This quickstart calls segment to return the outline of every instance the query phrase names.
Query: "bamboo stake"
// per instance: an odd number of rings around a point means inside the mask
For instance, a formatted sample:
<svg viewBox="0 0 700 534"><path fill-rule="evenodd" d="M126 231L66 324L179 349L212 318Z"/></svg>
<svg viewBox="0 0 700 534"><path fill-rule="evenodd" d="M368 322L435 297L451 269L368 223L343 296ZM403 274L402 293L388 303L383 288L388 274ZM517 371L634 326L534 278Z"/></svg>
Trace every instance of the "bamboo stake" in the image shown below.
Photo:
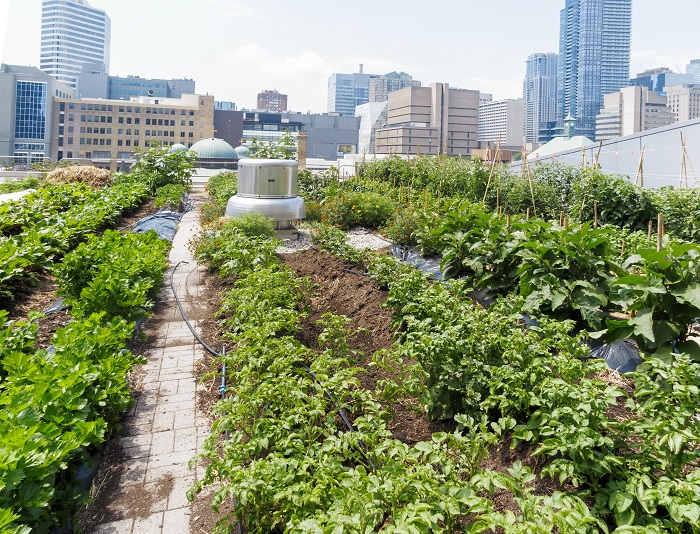
<svg viewBox="0 0 700 534"><path fill-rule="evenodd" d="M648 223L648 241L651 241L652 239L653 227L653 222L651 219Z"/></svg>
<svg viewBox="0 0 700 534"><path fill-rule="evenodd" d="M566 216L563 220L563 226L564 230L568 231L569 227L569 218L567 217Z"/></svg>
<svg viewBox="0 0 700 534"><path fill-rule="evenodd" d="M585 170L586 168L586 150L584 146L582 144L581 148L582 156L582 170Z"/></svg>
<svg viewBox="0 0 700 534"><path fill-rule="evenodd" d="M598 229L598 201L596 200L594 200L594 228Z"/></svg>
<svg viewBox="0 0 700 534"><path fill-rule="evenodd" d="M599 143L599 146L597 152L595 156L593 165L596 170L598 167L599 156L601 152L602 146L602 139Z"/></svg>
<svg viewBox="0 0 700 534"><path fill-rule="evenodd" d="M492 161L491 168L488 179L486 188L482 202L486 203L485 202L490 186L491 182L494 172L497 159L500 154L500 134L497 141L496 153L495 151L494 157Z"/></svg>
<svg viewBox="0 0 700 534"><path fill-rule="evenodd" d="M526 213L526 220L529 220L530 218L530 208L527 208Z"/></svg>
<svg viewBox="0 0 700 534"><path fill-rule="evenodd" d="M496 190L496 211L499 212L500 206L500 188L497 187Z"/></svg>
<svg viewBox="0 0 700 534"><path fill-rule="evenodd" d="M440 210L441 192L441 184L442 180L441 179L438 185L437 205L438 213Z"/></svg>
<svg viewBox="0 0 700 534"><path fill-rule="evenodd" d="M561 213L560 211L559 227L563 226L564 214L563 210Z"/></svg>
<svg viewBox="0 0 700 534"><path fill-rule="evenodd" d="M664 227L664 219L663 214L659 213L658 215L657 228L657 251L660 251L662 247L663 232L664 230L663 225Z"/></svg>
<svg viewBox="0 0 700 534"><path fill-rule="evenodd" d="M684 137L682 132L680 132L681 142L681 166L679 186L681 189L683 186L683 179L685 174L686 189L688 187L687 178L686 156L685 141Z"/></svg>
<svg viewBox="0 0 700 534"><path fill-rule="evenodd" d="M644 145L640 154L640 158L638 166L637 173L635 180L635 188L639 183L640 187L644 188L643 168L643 164L645 149Z"/></svg>

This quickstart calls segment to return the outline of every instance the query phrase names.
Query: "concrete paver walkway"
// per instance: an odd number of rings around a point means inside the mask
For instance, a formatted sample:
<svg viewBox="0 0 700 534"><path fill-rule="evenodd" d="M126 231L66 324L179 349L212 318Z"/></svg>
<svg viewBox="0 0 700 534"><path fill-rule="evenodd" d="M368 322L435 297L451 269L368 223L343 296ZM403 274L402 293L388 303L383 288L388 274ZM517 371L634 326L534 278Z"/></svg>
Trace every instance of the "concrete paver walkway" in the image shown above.
<svg viewBox="0 0 700 534"><path fill-rule="evenodd" d="M150 347L145 355L148 361L144 368L143 387L136 406L123 421L122 437L118 438L128 466L121 474L118 495L110 504L109 517L121 519L100 524L93 532L97 534L160 534L189 534L192 508L186 497L186 491L193 483L201 468L189 469L188 463L209 433L210 425L206 416L198 411L196 401L197 382L195 378L195 363L205 353L181 317L170 286L172 267L182 261L172 279L186 315L196 330L197 322L192 319L192 304L201 293L203 267L199 267L186 246L198 229L199 206L206 197L200 193L190 197L196 208L184 215L175 236L169 258L171 270L166 273L156 312L145 324Z"/></svg>

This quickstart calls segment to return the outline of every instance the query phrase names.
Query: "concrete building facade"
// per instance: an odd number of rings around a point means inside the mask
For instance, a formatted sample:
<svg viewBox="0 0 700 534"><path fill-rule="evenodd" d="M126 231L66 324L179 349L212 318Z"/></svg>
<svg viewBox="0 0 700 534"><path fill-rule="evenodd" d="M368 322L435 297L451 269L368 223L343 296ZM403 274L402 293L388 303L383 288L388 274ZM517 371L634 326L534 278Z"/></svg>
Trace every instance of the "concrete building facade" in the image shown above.
<svg viewBox="0 0 700 534"><path fill-rule="evenodd" d="M257 109L274 113L278 113L287 111L287 107L288 95L283 94L276 90L266 90L257 94Z"/></svg>
<svg viewBox="0 0 700 534"><path fill-rule="evenodd" d="M565 6L560 13L560 36L557 121L560 128L569 114L576 119L576 131L582 135L591 138L595 135L596 117L603 105L603 95L613 93L629 84L629 77L632 0L566 0Z"/></svg>
<svg viewBox="0 0 700 534"><path fill-rule="evenodd" d="M34 67L30 67L0 64L0 100L4 105L0 106L0 162L7 165L26 165L49 158L54 147L52 134L54 109L53 104L54 98L71 99L75 98L75 89Z"/></svg>
<svg viewBox="0 0 700 534"><path fill-rule="evenodd" d="M435 83L427 87L409 87L389 94L387 110L387 127L376 131L376 150L378 154L442 154L454 156L469 156L472 150L478 148L478 129L479 91L451 88L445 83Z"/></svg>
<svg viewBox="0 0 700 534"><path fill-rule="evenodd" d="M672 111L667 105L667 98L661 93L649 90L644 86L633 86L623 88L615 93L604 95L604 105L597 117L596 136L597 141L606 140L629 135L651 129L657 128L671 124L675 122L675 116Z"/></svg>
<svg viewBox="0 0 700 534"><path fill-rule="evenodd" d="M124 162L132 162L134 149L147 149L152 142L160 146L170 146L180 144L190 147L198 140L214 137L214 97L207 95L184 95L178 99L162 99L151 97L132 97L130 101L95 99L83 99L75 100L60 98L54 99L53 108L52 160L72 159L88 162L99 167L118 170Z"/></svg>
<svg viewBox="0 0 700 534"><path fill-rule="evenodd" d="M77 86L77 78L82 69L84 63L98 63L104 73L109 73L111 30L111 21L105 11L91 7L87 0L42 0L41 46L40 67L44 72L74 88Z"/></svg>
<svg viewBox="0 0 700 534"><path fill-rule="evenodd" d="M526 73L523 85L525 136L526 142L539 143L551 140L546 125L557 120L557 88L559 55L555 53L537 53L529 56L526 65Z"/></svg>
<svg viewBox="0 0 700 534"><path fill-rule="evenodd" d="M500 142L501 147L510 147L515 148L522 147L525 133L524 126L524 98L494 101L483 104L479 107L478 141L493 144Z"/></svg>
<svg viewBox="0 0 700 534"><path fill-rule="evenodd" d="M683 85L666 87L664 89L667 98L668 106L674 114L675 118L677 122L692 120L700 117L700 85Z"/></svg>

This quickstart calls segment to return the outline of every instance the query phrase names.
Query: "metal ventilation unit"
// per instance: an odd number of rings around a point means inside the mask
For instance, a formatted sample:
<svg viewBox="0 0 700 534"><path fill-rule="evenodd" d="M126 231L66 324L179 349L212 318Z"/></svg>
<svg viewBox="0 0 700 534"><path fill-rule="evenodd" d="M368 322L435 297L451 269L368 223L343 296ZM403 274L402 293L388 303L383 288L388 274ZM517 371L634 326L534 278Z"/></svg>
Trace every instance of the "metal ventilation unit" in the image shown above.
<svg viewBox="0 0 700 534"><path fill-rule="evenodd" d="M238 181L237 194L230 199L227 204L225 216L234 217L253 212L263 213L273 220L278 231L292 228L292 221L305 218L305 208L303 199L297 196L297 178L298 166L297 161L265 159L245 159L238 160Z"/></svg>

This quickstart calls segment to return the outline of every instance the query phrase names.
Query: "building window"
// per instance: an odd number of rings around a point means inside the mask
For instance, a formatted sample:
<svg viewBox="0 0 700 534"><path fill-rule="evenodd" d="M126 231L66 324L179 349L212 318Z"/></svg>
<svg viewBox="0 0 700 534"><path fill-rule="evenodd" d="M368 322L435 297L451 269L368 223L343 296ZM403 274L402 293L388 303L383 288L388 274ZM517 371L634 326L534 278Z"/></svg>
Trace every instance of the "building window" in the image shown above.
<svg viewBox="0 0 700 534"><path fill-rule="evenodd" d="M23 139L44 139L46 132L47 102L47 84L44 82L34 82L16 81L15 132L13 137Z"/></svg>
<svg viewBox="0 0 700 534"><path fill-rule="evenodd" d="M118 123L123 124L124 122L124 117L119 117L118 119Z"/></svg>
<svg viewBox="0 0 700 534"><path fill-rule="evenodd" d="M123 140L119 139L117 141L117 146L123 146Z"/></svg>

